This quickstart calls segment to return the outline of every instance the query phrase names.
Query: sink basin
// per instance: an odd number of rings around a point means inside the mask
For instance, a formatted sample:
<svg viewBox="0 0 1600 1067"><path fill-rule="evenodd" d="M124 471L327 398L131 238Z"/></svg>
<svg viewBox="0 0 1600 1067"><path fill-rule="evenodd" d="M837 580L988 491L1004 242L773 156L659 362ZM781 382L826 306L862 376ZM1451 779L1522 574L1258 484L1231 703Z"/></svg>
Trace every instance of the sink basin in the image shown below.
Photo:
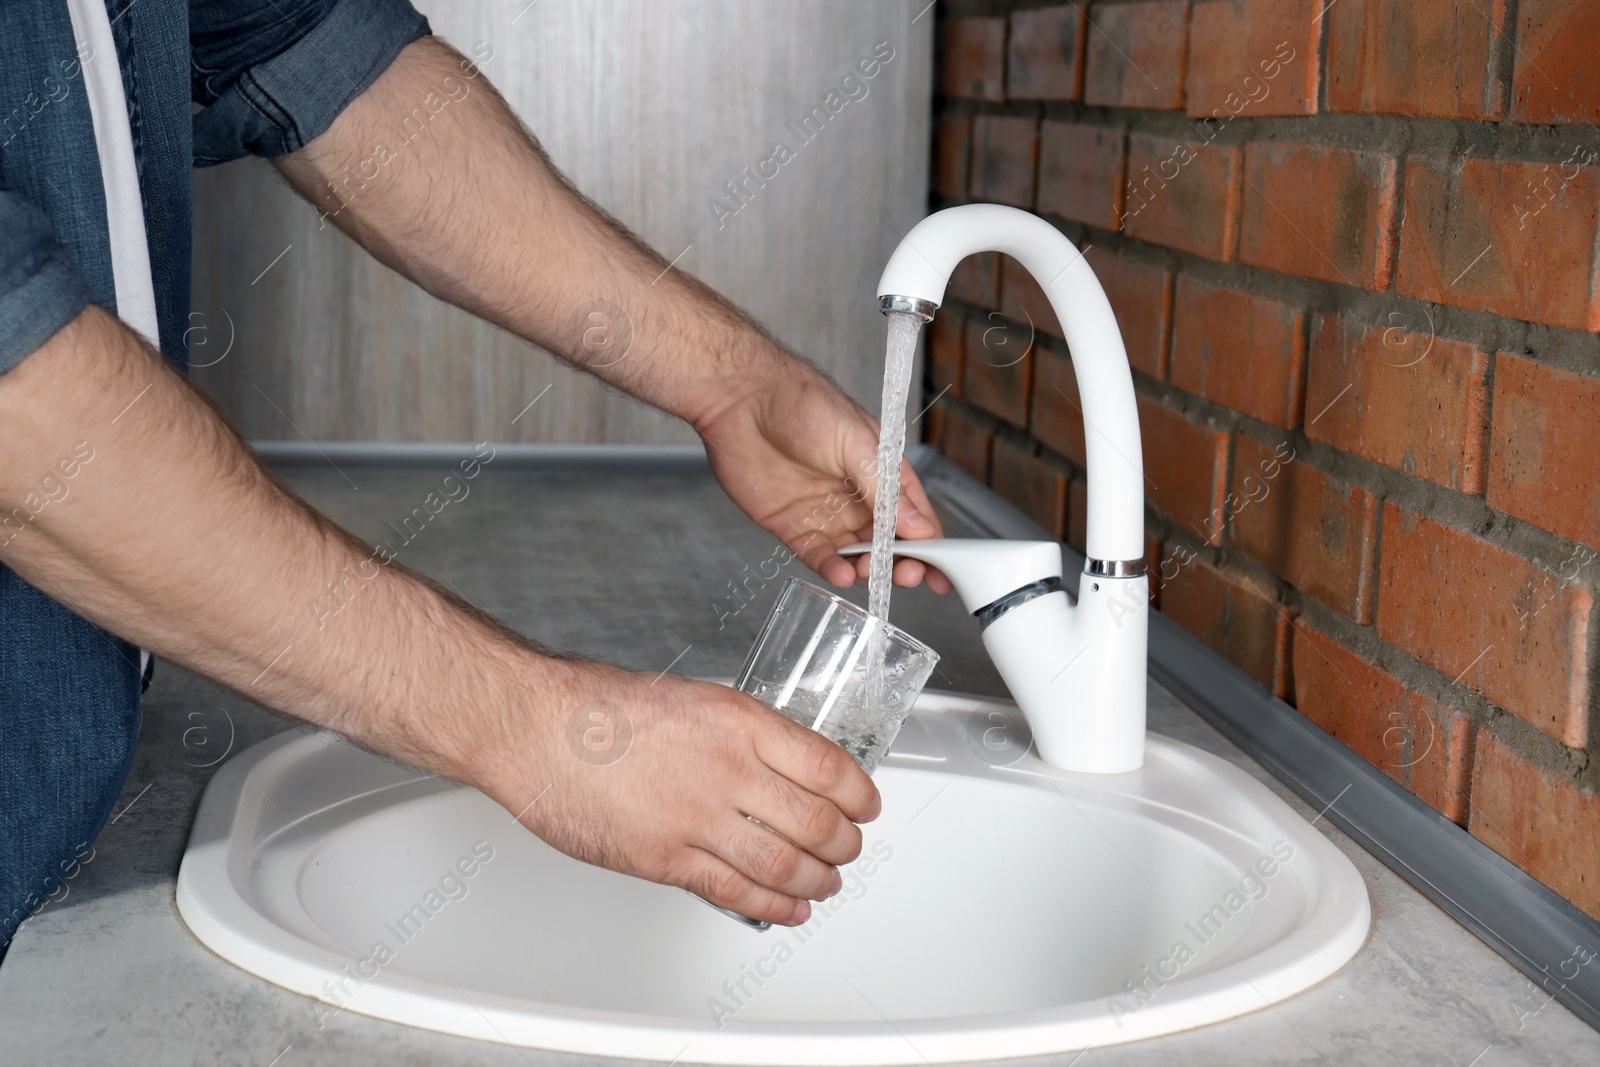
<svg viewBox="0 0 1600 1067"><path fill-rule="evenodd" d="M863 857L845 870L845 888L799 929L750 930L682 892L583 864L551 849L478 792L375 757L328 734L293 730L240 753L213 777L199 809L178 880L177 906L193 933L225 959L274 983L319 1000L322 1017L348 1011L486 1040L581 1053L665 1061L740 1064L920 1064L1046 1054L1143 1038L1231 1018L1294 995L1341 968L1363 945L1371 917L1363 880L1345 856L1269 790L1222 759L1152 734L1143 769L1111 776L1056 771L1017 743L1022 717L1006 702L927 692L876 775L885 810L864 832Z"/></svg>

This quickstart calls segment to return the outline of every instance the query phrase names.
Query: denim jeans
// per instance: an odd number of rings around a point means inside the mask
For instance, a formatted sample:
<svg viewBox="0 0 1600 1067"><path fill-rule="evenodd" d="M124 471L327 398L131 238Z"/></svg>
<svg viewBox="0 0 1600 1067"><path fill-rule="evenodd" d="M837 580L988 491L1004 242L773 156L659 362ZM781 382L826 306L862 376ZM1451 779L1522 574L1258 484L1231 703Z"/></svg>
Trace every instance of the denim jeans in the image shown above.
<svg viewBox="0 0 1600 1067"><path fill-rule="evenodd" d="M5 4L0 43L0 375L13 368L93 302L117 312L105 179L128 181L128 174L102 176L85 78L119 74L126 102L162 354L183 368L189 319L191 169L249 155L274 156L294 151L326 130L410 42L428 33L428 22L403 0L104 0L114 49L95 50L76 38L66 0L18 0ZM80 863L106 820L128 772L140 723L139 650L85 620L0 565L0 957L18 927ZM34 519L19 509L0 515L0 545L39 533L25 529Z"/></svg>

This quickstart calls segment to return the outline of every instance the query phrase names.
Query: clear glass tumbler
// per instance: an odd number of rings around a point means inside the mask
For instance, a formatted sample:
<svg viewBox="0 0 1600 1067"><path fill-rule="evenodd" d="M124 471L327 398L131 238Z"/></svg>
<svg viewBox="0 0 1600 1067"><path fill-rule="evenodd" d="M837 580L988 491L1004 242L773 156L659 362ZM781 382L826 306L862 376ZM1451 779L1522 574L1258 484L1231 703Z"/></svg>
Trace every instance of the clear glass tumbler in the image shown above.
<svg viewBox="0 0 1600 1067"><path fill-rule="evenodd" d="M735 687L801 725L820 732L843 747L869 775L881 762L940 658L931 648L854 604L806 582L793 578L786 582L735 682ZM709 906L759 931L771 926L706 901ZM882 661L881 678L872 678L872 664Z"/></svg>
<svg viewBox="0 0 1600 1067"><path fill-rule="evenodd" d="M801 725L820 732L843 747L869 775L881 762L939 660L938 654L923 643L850 602L799 579L788 579L735 681L735 687ZM871 677L873 664L881 659L883 673L877 682Z"/></svg>

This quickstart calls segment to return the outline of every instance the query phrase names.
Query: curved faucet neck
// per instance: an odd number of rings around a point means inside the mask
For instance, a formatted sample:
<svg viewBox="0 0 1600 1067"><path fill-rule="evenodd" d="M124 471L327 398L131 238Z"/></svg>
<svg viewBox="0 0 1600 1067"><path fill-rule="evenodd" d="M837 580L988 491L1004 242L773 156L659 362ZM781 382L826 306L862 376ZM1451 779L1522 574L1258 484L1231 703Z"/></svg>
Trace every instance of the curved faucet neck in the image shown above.
<svg viewBox="0 0 1600 1067"><path fill-rule="evenodd" d="M1082 405L1088 475L1086 554L1093 560L1133 567L1144 557L1143 467L1137 406L1125 350L1112 309L1082 253L1054 226L1027 211L999 205L973 204L945 209L924 219L907 234L890 259L877 287L881 303L893 298L906 306L894 309L922 311L942 304L951 273L962 258L982 251L999 251L1016 259L1040 283L1058 319L1069 347Z"/></svg>

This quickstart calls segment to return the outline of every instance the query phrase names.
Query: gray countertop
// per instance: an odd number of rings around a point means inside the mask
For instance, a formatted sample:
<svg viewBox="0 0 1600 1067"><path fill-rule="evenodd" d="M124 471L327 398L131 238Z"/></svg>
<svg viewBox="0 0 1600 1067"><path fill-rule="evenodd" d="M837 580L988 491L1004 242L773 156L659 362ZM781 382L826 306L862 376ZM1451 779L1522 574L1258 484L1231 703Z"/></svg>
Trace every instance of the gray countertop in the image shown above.
<svg viewBox="0 0 1600 1067"><path fill-rule="evenodd" d="M115 814L64 897L23 925L0 971L0 1064L227 1064L290 1067L312 1064L602 1064L616 1061L500 1046L435 1034L344 1012L319 1029L316 1003L249 975L213 955L189 933L174 908L174 885L191 818L216 761L293 725L178 668L162 663L147 698L138 754ZM398 557L542 642L612 659L628 667L714 677L734 674L776 590L772 582L742 609L728 588L770 557L775 542L740 515L703 472L667 469L654 472L519 468L506 464L486 469L467 498L449 505ZM1600 1064L1600 1037L1338 830L1318 825L1355 862L1370 889L1375 919L1369 943L1349 966L1322 984L1279 1005L1224 1023L1149 1041L1021 1062L1139 1065L1436 1064L1446 1067ZM286 477L307 499L364 538L396 539L386 524L409 513L447 472L441 463L406 469L295 469ZM894 618L942 652L936 686L975 693L1004 693L958 602L919 591L896 593ZM1223 756L1263 781L1309 819L1316 814L1167 692L1151 684L1150 728Z"/></svg>

